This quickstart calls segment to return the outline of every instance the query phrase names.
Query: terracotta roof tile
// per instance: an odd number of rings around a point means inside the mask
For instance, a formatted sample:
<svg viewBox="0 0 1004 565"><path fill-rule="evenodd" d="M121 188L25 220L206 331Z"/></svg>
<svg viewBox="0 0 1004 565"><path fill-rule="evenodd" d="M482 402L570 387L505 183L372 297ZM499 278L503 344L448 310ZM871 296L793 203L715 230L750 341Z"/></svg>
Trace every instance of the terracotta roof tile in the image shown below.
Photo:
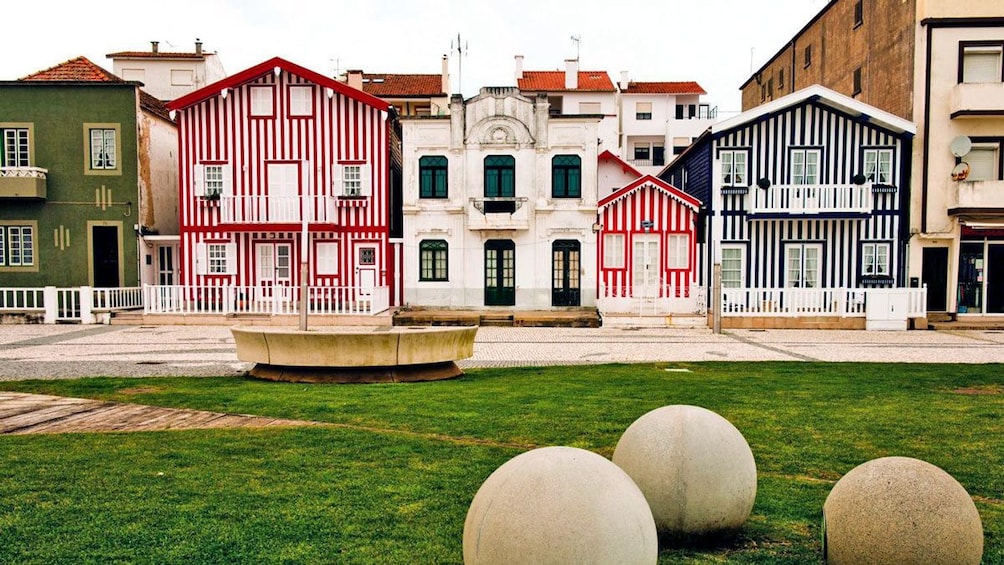
<svg viewBox="0 0 1004 565"><path fill-rule="evenodd" d="M363 73L363 91L378 97L421 97L445 96L442 83L442 76L437 74L375 74Z"/></svg>
<svg viewBox="0 0 1004 565"><path fill-rule="evenodd" d="M213 54L209 53L198 54L193 52L159 52L155 53L150 51L124 51L106 54L106 58L137 58L160 59L204 59L206 54Z"/></svg>
<svg viewBox="0 0 1004 565"><path fill-rule="evenodd" d="M169 111L163 102L140 88L140 102L141 108L169 122L173 122Z"/></svg>
<svg viewBox="0 0 1004 565"><path fill-rule="evenodd" d="M592 91L611 92L615 91L613 84L606 71L578 71L578 86L574 89L565 88L565 71L523 71L523 79L517 79L517 86L521 91L540 92L567 91L571 90L580 91Z"/></svg>
<svg viewBox="0 0 1004 565"><path fill-rule="evenodd" d="M704 95L708 93L695 81L674 82L635 82L631 81L623 92L630 94L691 94Z"/></svg>
<svg viewBox="0 0 1004 565"><path fill-rule="evenodd" d="M124 80L90 61L85 57L81 56L69 60L44 70L22 77L19 81L56 81L79 82L125 82Z"/></svg>

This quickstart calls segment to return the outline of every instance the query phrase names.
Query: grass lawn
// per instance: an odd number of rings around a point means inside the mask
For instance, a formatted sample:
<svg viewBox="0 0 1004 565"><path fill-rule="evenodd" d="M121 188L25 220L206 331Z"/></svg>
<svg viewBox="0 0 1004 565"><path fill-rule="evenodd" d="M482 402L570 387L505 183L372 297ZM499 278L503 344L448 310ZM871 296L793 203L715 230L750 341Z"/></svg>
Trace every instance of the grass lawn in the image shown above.
<svg viewBox="0 0 1004 565"><path fill-rule="evenodd" d="M714 410L736 425L750 444L758 465L758 494L753 512L739 539L725 548L662 548L659 563L821 563L820 526L822 504L835 481L854 466L879 456L900 455L927 460L951 473L975 499L985 530L984 564L1004 565L1004 365L969 365L772 363L692 363L471 370L459 380L395 385L306 385L217 378L124 379L98 378L62 381L0 382L0 389L329 422L335 426L166 432L0 436L0 563L124 562L157 563L460 563L463 521L474 494L488 475L511 457L534 447L569 444L610 457L621 433L644 412L669 404L694 404Z"/></svg>

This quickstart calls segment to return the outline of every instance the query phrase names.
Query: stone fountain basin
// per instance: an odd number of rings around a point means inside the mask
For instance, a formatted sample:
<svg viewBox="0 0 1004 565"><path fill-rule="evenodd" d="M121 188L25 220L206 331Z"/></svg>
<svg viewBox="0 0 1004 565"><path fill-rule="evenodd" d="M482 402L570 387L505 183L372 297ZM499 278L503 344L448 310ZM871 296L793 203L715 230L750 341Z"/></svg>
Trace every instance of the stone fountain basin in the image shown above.
<svg viewBox="0 0 1004 565"><path fill-rule="evenodd" d="M321 328L304 331L294 328L267 326L244 326L230 328L235 340L238 358L242 361L256 363L249 373L255 377L277 381L361 383L421 381L446 379L464 374L454 361L472 356L477 327L374 327L370 326Z"/></svg>

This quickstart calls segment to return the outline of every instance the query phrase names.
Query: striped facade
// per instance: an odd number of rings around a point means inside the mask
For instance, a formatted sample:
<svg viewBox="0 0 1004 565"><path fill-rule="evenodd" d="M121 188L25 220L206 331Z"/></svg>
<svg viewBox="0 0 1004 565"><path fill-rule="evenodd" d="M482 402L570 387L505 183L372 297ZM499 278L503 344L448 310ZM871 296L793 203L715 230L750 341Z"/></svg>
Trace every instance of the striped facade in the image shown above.
<svg viewBox="0 0 1004 565"><path fill-rule="evenodd" d="M655 177L645 175L600 200L598 207L598 276L600 297L614 296L631 298L645 296L660 298L690 296L690 286L696 282L698 260L696 241L697 211L700 205L699 201Z"/></svg>
<svg viewBox="0 0 1004 565"><path fill-rule="evenodd" d="M374 97L276 57L170 103L179 127L179 160L181 256L180 280L183 285L300 285L300 261L307 259L310 286L392 286L400 263L400 250L389 242L389 144L388 105ZM227 251L225 268L220 257L206 257L206 245ZM348 175L360 179L348 193ZM398 292L390 290L392 305ZM211 184L222 191L206 191ZM307 249L302 248L306 229ZM211 269L202 263L215 261Z"/></svg>
<svg viewBox="0 0 1004 565"><path fill-rule="evenodd" d="M703 227L699 284L710 288L713 263L732 260L733 285L752 288L780 288L794 286L836 288L905 287L910 163L914 125L821 87L812 87L715 125L659 175L705 203L699 222ZM742 170L730 165L738 153L746 157ZM817 166L810 178L806 170L807 158ZM876 171L875 158L882 160L882 171Z"/></svg>

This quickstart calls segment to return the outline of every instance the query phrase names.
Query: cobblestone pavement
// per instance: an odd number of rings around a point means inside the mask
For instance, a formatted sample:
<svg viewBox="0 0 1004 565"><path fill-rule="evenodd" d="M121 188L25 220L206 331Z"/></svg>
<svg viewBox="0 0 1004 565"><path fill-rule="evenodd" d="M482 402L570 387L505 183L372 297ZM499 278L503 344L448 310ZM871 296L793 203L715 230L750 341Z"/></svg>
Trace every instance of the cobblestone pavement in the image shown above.
<svg viewBox="0 0 1004 565"><path fill-rule="evenodd" d="M821 330L730 330L718 335L704 328L522 328L481 327L477 335L474 357L458 363L465 368L478 367L608 363L617 362L750 361L772 360L805 361L992 363L1004 363L1004 331L922 331L896 332ZM90 376L226 376L243 374L251 365L238 360L229 328L222 326L101 326L59 325L0 325L0 380L68 378Z"/></svg>

